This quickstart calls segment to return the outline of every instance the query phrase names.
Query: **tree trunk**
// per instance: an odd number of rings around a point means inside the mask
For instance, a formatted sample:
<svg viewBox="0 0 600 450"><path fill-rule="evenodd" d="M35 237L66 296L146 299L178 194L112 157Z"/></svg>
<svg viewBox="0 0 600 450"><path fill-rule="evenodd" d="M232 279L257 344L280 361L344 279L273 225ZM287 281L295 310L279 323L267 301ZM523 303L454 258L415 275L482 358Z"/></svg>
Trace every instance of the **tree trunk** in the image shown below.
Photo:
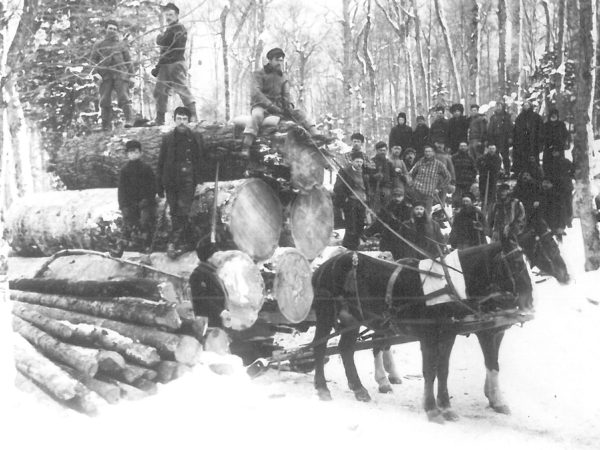
<svg viewBox="0 0 600 450"><path fill-rule="evenodd" d="M575 133L573 153L573 160L575 167L575 193L574 197L575 213L580 219L581 223L586 261L586 270L597 270L600 266L600 238L595 218L592 212L593 199L591 191L590 161L594 159L594 139L592 125L594 92L596 76L595 71L595 65L597 45L596 38L597 29L596 6L595 0L579 0L579 41L581 56L577 73L577 97L575 119Z"/></svg>
<svg viewBox="0 0 600 450"><path fill-rule="evenodd" d="M137 297L149 300L177 302L172 291L173 287L171 283L141 278L132 278L120 280L109 280L105 281L83 280L75 281L68 279L19 278L10 281L9 287L15 290L53 294L60 294L72 296L87 297Z"/></svg>
<svg viewBox="0 0 600 450"><path fill-rule="evenodd" d="M566 117L566 102L563 94L564 88L564 80L563 73L564 69L565 41L565 31L567 15L566 12L566 0L558 0L557 27L558 27L557 36L557 40L555 48L555 72L552 77L554 86L557 93L557 107L559 111L560 117Z"/></svg>
<svg viewBox="0 0 600 450"><path fill-rule="evenodd" d="M227 26L227 19L229 12L229 6L225 5L220 16L221 31L220 32L222 48L223 71L224 83L225 112L225 121L229 123L230 117L231 106L230 103L230 85L229 62L229 52L226 34Z"/></svg>
<svg viewBox="0 0 600 450"><path fill-rule="evenodd" d="M65 364L91 377L97 373L99 362L99 351L62 343L51 336L25 321L15 316L13 319L13 330L25 338L45 355L52 359Z"/></svg>
<svg viewBox="0 0 600 450"><path fill-rule="evenodd" d="M507 17L506 0L498 0L498 8L497 12L498 18L499 47L498 66L498 95L500 100L503 100L504 96L508 94L507 85L507 71L506 67L507 41ZM488 44L489 42L489 34L488 36ZM489 64L492 61L488 61Z"/></svg>
<svg viewBox="0 0 600 450"><path fill-rule="evenodd" d="M48 317L58 320L64 320L78 324L89 324L110 329L139 342L156 348L162 358L173 360L187 364L194 364L202 350L202 348L198 340L189 336L182 336L158 330L154 328L138 325L130 324L65 310L36 305L26 304L20 304L25 305L28 309Z"/></svg>
<svg viewBox="0 0 600 450"><path fill-rule="evenodd" d="M343 16L342 24L343 46L342 85L343 99L343 109L344 131L347 135L351 132L352 126L352 100L353 88L352 51L353 44L352 31L352 24L350 14L350 4L351 0L342 0Z"/></svg>
<svg viewBox="0 0 600 450"><path fill-rule="evenodd" d="M424 96L424 110L429 112L430 100L430 85L425 62L421 45L421 25L417 5L417 0L411 0L412 9L412 13L414 17L415 33L415 42L418 60L423 84Z"/></svg>
<svg viewBox="0 0 600 450"><path fill-rule="evenodd" d="M479 64L479 47L480 35L479 31L480 21L480 6L478 0L471 0L471 17L469 43L468 69L469 75L469 96L472 101L477 104L479 103L479 89L480 85Z"/></svg>
<svg viewBox="0 0 600 450"><path fill-rule="evenodd" d="M368 77L369 95L371 122L371 135L375 136L379 135L378 128L378 114L377 110L378 106L377 91L376 77L374 65L369 46L369 40L372 26L371 13L371 0L367 0L367 9L366 22L363 34L362 47L363 56Z"/></svg>
<svg viewBox="0 0 600 450"><path fill-rule="evenodd" d="M550 14L548 2L547 0L540 0L541 5L544 11L545 19L546 30L545 37L545 53L549 52L551 48L552 34L552 27Z"/></svg>
<svg viewBox="0 0 600 450"><path fill-rule="evenodd" d="M262 54L264 46L263 35L265 28L265 0L258 0L257 9L257 22L256 31L259 37L258 43L255 49L254 56L254 70L259 70L262 66Z"/></svg>
<svg viewBox="0 0 600 450"><path fill-rule="evenodd" d="M440 4L440 0L434 0L435 8L438 21L441 29L452 70L452 74L454 83L457 93L459 99L463 97L463 94L460 81L460 77L456 62L455 54L442 8Z"/></svg>
<svg viewBox="0 0 600 450"><path fill-rule="evenodd" d="M51 361L36 351L34 347L22 338L15 338L15 363L18 370L32 380L41 386L55 398L60 401L65 402L78 408L88 414L93 415L97 413L98 401L97 403L98 396L92 393L84 385L73 378L67 373Z"/></svg>
<svg viewBox="0 0 600 450"><path fill-rule="evenodd" d="M181 320L176 312L174 303L157 303L133 297L112 298L92 300L87 298L11 290L11 299L16 301L63 309L141 325L161 327L167 330L176 331L181 327Z"/></svg>

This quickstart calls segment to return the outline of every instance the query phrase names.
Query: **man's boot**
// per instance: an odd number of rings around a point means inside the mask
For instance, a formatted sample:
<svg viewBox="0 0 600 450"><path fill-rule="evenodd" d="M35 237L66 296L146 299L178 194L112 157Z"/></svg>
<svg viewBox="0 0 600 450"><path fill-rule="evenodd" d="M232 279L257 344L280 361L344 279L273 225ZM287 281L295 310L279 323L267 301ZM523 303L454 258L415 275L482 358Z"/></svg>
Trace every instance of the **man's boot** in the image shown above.
<svg viewBox="0 0 600 450"><path fill-rule="evenodd" d="M148 124L151 126L161 126L165 124L165 112L157 112L156 115L156 119Z"/></svg>
<svg viewBox="0 0 600 450"><path fill-rule="evenodd" d="M127 128L131 128L133 125L133 110L132 106L129 102L128 104L123 105L122 110L123 110L124 118L124 127Z"/></svg>
<svg viewBox="0 0 600 450"><path fill-rule="evenodd" d="M112 107L102 107L101 110L101 114L102 130L105 131L111 131L112 129Z"/></svg>
<svg viewBox="0 0 600 450"><path fill-rule="evenodd" d="M246 132L243 136L242 143L241 155L245 158L249 158L250 152L251 147L254 141L255 137L254 135L247 133Z"/></svg>
<svg viewBox="0 0 600 450"><path fill-rule="evenodd" d="M196 103L191 103L184 106L189 109L191 113L190 122L191 123L195 123L198 121L196 109Z"/></svg>

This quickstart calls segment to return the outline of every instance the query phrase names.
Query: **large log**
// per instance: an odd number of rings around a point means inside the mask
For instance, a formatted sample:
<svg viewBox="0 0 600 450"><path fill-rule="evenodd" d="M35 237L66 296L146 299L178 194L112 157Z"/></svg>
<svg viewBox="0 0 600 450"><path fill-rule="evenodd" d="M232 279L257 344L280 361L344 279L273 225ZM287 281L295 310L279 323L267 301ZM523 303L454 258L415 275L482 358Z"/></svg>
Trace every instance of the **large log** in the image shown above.
<svg viewBox="0 0 600 450"><path fill-rule="evenodd" d="M59 176L67 188L72 190L111 187L117 187L119 170L126 162L124 143L132 139L140 141L142 145L142 160L155 169L157 167L160 145L163 135L171 130L171 127L146 127L115 130L116 134L103 132L66 140L62 146L53 157L50 169ZM315 175L322 178L323 164L318 157L309 150L307 156L301 156L304 147L314 147L323 143L315 143L304 131L291 122L283 121L262 128L255 144L261 165L276 178L287 175L289 179L290 166L297 162L302 164L297 167L301 180L299 186L312 184L310 180ZM240 159L242 124L239 120L237 126L233 124L197 125L192 128L193 132L201 134L205 145L206 155L204 163L205 174L209 180L214 177L218 149L228 150L225 160L220 163L220 180L233 180L242 178L248 162ZM293 131L294 142L290 151L288 132ZM284 160L290 153L294 153L291 160Z"/></svg>
<svg viewBox="0 0 600 450"><path fill-rule="evenodd" d="M117 351L130 361L150 368L160 362L160 356L155 348L141 344L112 330L88 324L73 324L69 322L52 319L29 309L24 305L15 302L13 306L13 314L31 323L51 335L65 342Z"/></svg>
<svg viewBox="0 0 600 450"><path fill-rule="evenodd" d="M65 364L91 377L97 373L99 361L99 350L88 349L61 342L34 326L18 317L13 317L13 330L21 335L48 357L57 361Z"/></svg>
<svg viewBox="0 0 600 450"><path fill-rule="evenodd" d="M154 280L142 278L134 278L118 280L108 280L102 281L92 280L55 279L22 278L8 281L10 289L51 294L59 294L80 297L137 297L157 301L164 300L173 301L172 286L168 286L168 282L161 282Z"/></svg>
<svg viewBox="0 0 600 450"><path fill-rule="evenodd" d="M61 365L60 367L75 379L107 401L110 404L118 403L121 397L121 390L114 384L99 380L85 375L67 366Z"/></svg>
<svg viewBox="0 0 600 450"><path fill-rule="evenodd" d="M58 400L66 403L88 414L92 415L96 413L99 405L96 395L47 358L41 354L30 344L24 338L15 338L15 363L18 370L34 381L46 391Z"/></svg>
<svg viewBox="0 0 600 450"><path fill-rule="evenodd" d="M277 301L280 311L287 320L293 323L298 323L306 319L310 311L314 297L311 279L312 279L312 273L308 261L297 249L291 248L279 248L271 259L271 263L272 269L275 273L272 289L272 296Z"/></svg>
<svg viewBox="0 0 600 450"><path fill-rule="evenodd" d="M80 313L37 305L20 303L29 309L38 313L57 320L65 320L69 322L80 324L90 324L110 329L130 338L149 346L155 347L162 358L173 360L187 364L195 364L201 352L202 348L198 340L190 336L181 336L145 326L130 324Z"/></svg>
<svg viewBox="0 0 600 450"><path fill-rule="evenodd" d="M181 320L175 309L175 305L171 303L157 303L143 299L127 297L112 299L99 299L93 300L86 298L12 290L9 297L13 300L26 303L35 304L68 310L116 320L151 326L156 326L175 331L181 327Z"/></svg>

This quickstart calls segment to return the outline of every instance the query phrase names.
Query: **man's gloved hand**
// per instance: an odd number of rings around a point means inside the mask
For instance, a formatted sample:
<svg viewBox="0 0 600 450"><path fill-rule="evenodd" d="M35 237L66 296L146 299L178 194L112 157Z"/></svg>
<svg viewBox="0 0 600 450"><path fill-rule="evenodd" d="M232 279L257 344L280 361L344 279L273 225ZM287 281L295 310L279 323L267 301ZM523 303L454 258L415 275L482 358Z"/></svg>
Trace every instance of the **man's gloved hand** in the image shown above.
<svg viewBox="0 0 600 450"><path fill-rule="evenodd" d="M151 70L151 74L153 77L157 77L160 69L158 65Z"/></svg>

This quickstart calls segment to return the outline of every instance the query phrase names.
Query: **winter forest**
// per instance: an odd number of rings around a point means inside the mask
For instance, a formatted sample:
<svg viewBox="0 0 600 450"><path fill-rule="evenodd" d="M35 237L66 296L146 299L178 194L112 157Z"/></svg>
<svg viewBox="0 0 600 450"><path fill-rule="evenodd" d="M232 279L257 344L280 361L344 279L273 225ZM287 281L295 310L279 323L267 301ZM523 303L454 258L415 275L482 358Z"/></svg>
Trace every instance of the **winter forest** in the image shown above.
<svg viewBox="0 0 600 450"><path fill-rule="evenodd" d="M594 68L599 57L596 0L293 0L179 0L180 20L188 28L187 56L191 88L197 100L199 119L208 123L224 123L249 111L249 82L251 72L265 64L265 51L276 46L286 49L286 68L292 82L293 102L316 118L319 126L346 140L354 130L365 134L368 149L379 139L385 140L398 112L406 112L408 124L414 125L417 114L429 118L436 106L480 104L484 114L500 99L506 102L513 117L520 111L520 103L528 98L543 117L550 107L556 107L572 134L572 159L576 167L575 210L581 221L589 269L600 265L600 241L592 211L593 197L598 193L597 158L593 140L600 132L600 92ZM106 19L118 19L122 36L130 47L136 74L133 87L133 107L139 118L154 118L152 70L159 56L154 37L162 25L161 2L130 0L11 0L0 3L2 99L0 170L0 215L19 197L34 192L65 188L55 171L62 146L74 137L92 135L99 128L98 76L91 73L90 53L93 43L102 38ZM113 118L118 127L120 116Z"/></svg>

